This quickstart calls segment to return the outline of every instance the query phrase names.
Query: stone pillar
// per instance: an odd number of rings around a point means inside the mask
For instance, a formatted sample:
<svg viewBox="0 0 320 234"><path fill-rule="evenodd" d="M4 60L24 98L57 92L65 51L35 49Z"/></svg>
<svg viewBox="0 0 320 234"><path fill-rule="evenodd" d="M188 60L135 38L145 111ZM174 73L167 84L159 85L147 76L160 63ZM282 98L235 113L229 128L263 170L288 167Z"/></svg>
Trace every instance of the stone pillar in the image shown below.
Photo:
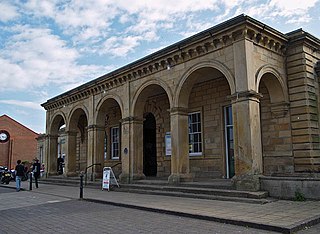
<svg viewBox="0 0 320 234"><path fill-rule="evenodd" d="M44 152L46 152L46 174L47 172L49 176L52 175L56 175L57 173L57 167L58 149L58 136L54 135L48 135L46 141L46 147L48 149Z"/></svg>
<svg viewBox="0 0 320 234"><path fill-rule="evenodd" d="M90 167L87 171L87 178L93 181L97 178L102 178L102 171L104 163L104 143L105 131L104 127L102 127L95 125L89 125L87 129L88 135L88 148L87 163L87 167L92 165L95 164L101 164L101 166L96 165L92 167Z"/></svg>
<svg viewBox="0 0 320 234"><path fill-rule="evenodd" d="M76 171L76 144L77 132L69 131L65 133L67 133L66 140L67 147L66 152L67 152L65 158L65 170L64 174L68 176L77 176Z"/></svg>
<svg viewBox="0 0 320 234"><path fill-rule="evenodd" d="M121 183L130 183L133 178L131 174L131 159L133 156L130 144L131 131L130 131L132 123L133 118L127 117L129 118L122 119L121 122L121 158L122 170L120 175L120 179Z"/></svg>
<svg viewBox="0 0 320 234"><path fill-rule="evenodd" d="M232 102L234 133L234 143L235 165L235 176L233 179L236 185L237 189L244 190L260 190L259 176L263 170L262 157L261 130L260 123L260 116L259 99L261 96L257 93L253 91L249 91L247 92L243 92L232 95Z"/></svg>
<svg viewBox="0 0 320 234"><path fill-rule="evenodd" d="M130 173L130 177L134 180L145 179L145 175L143 173L143 119L133 118L131 118L130 125L130 139L129 154L133 156L131 158L130 156L130 161L129 163L131 168Z"/></svg>
<svg viewBox="0 0 320 234"><path fill-rule="evenodd" d="M184 181L192 181L193 176L190 174L189 167L189 144L188 121L188 113L186 108L173 108L170 110L171 138L172 153L171 158L171 174L168 179L168 182L172 184L177 184Z"/></svg>
<svg viewBox="0 0 320 234"><path fill-rule="evenodd" d="M320 54L315 51L313 46L310 47L315 40L301 30L298 30L288 36L293 39L287 48L286 55L287 55L286 62L288 82L290 106L290 110L292 133L292 138L294 161L294 166L295 172L320 172L320 143L319 134L320 130L319 125L319 81L316 76L317 70L317 60L319 60Z"/></svg>

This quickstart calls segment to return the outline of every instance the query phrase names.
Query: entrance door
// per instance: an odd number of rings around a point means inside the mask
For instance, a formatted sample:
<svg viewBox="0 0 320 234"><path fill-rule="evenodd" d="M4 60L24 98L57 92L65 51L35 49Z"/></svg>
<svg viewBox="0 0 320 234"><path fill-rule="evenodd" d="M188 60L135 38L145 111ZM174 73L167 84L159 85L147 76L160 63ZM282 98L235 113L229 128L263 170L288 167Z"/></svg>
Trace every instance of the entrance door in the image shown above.
<svg viewBox="0 0 320 234"><path fill-rule="evenodd" d="M156 123L154 115L150 113L149 113L145 116L145 120L143 126L143 148L144 146L143 155L143 163L144 167L143 172L145 176L156 176L157 174L157 165L156 144Z"/></svg>
<svg viewBox="0 0 320 234"><path fill-rule="evenodd" d="M226 106L224 109L225 129L225 138L226 158L226 177L228 178L232 178L235 174L234 146L233 127L232 108L231 106Z"/></svg>

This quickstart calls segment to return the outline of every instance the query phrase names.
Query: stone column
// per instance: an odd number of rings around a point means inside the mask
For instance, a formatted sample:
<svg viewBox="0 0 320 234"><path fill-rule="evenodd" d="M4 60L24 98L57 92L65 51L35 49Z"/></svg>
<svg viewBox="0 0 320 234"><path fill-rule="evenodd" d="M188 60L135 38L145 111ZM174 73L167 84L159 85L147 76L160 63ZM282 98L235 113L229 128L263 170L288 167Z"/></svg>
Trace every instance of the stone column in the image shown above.
<svg viewBox="0 0 320 234"><path fill-rule="evenodd" d="M192 176L189 170L189 144L188 121L188 113L186 108L173 108L170 110L171 138L172 153L171 158L171 174L168 179L168 182L172 184L177 184L184 181L192 181Z"/></svg>
<svg viewBox="0 0 320 234"><path fill-rule="evenodd" d="M298 30L288 36L293 39L288 45L286 53L286 63L288 82L290 106L290 112L292 133L292 137L294 161L294 168L295 172L320 172L320 139L319 135L320 131L319 123L319 65L317 66L318 61L320 58L320 53L315 50L314 38L312 38L301 30Z"/></svg>
<svg viewBox="0 0 320 234"><path fill-rule="evenodd" d="M145 175L143 173L143 119L135 118L136 117L131 117L130 126L130 139L129 154L132 155L132 156L129 163L131 168L130 177L134 180L145 179Z"/></svg>
<svg viewBox="0 0 320 234"><path fill-rule="evenodd" d="M65 172L64 174L68 176L76 176L76 144L77 132L69 131L65 133L67 133L66 140L67 147L66 151L65 164Z"/></svg>
<svg viewBox="0 0 320 234"><path fill-rule="evenodd" d="M57 166L58 148L58 136L54 135L48 135L46 141L46 149L47 147L46 154L46 174L47 172L49 176L52 175L56 175L57 173Z"/></svg>
<svg viewBox="0 0 320 234"><path fill-rule="evenodd" d="M87 163L87 167L92 165L95 164L101 164L101 166L97 165L94 166L88 169L87 174L87 178L93 181L97 178L101 178L102 176L102 171L104 163L104 143L105 131L104 127L102 127L95 125L89 125L87 129L88 135L88 148Z"/></svg>
<svg viewBox="0 0 320 234"><path fill-rule="evenodd" d="M121 183L130 183L133 178L133 176L131 176L131 159L133 156L130 144L131 131L130 131L132 123L133 118L128 117L121 120L121 158L122 170L120 175L120 179Z"/></svg>
<svg viewBox="0 0 320 234"><path fill-rule="evenodd" d="M259 190L260 186L259 179L259 175L261 175L263 170L262 163L262 150L261 137L260 116L259 99L261 95L253 91L249 91L247 92L243 92L232 95L232 102L234 134L234 143L235 165L235 176L233 179L236 185L237 189L250 190Z"/></svg>

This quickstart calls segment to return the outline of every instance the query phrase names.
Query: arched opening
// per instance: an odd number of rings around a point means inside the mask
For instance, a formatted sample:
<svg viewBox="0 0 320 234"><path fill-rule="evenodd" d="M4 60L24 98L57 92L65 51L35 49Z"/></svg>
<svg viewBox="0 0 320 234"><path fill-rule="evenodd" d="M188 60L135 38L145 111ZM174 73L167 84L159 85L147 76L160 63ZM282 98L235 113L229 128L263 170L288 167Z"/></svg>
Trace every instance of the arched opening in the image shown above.
<svg viewBox="0 0 320 234"><path fill-rule="evenodd" d="M291 132L290 117L288 113L288 104L287 104L283 89L277 77L271 73L267 72L262 75L259 85L259 91L263 96L260 100L261 132L262 142L263 164L263 173L266 175L272 175L292 173L294 170L294 165L292 151L292 143Z"/></svg>
<svg viewBox="0 0 320 234"><path fill-rule="evenodd" d="M195 176L195 180L205 178L231 178L234 174L233 130L232 109L230 98L231 92L229 81L221 71L212 67L201 67L188 74L188 76L183 80L178 99L178 105L187 109L188 113L188 129L189 139L188 144L190 172Z"/></svg>
<svg viewBox="0 0 320 234"><path fill-rule="evenodd" d="M78 175L81 171L85 171L87 164L88 142L88 134L87 129L88 123L87 116L84 110L78 107L71 115L69 122L69 127L67 130L67 139L68 149L64 159L66 166L66 172L68 176L74 176Z"/></svg>
<svg viewBox="0 0 320 234"><path fill-rule="evenodd" d="M135 164L135 173L139 174L140 178L147 177L168 178L171 172L171 155L166 155L165 150L165 138L166 134L170 133L170 114L168 110L170 109L170 103L168 95L165 89L160 84L151 84L145 86L142 90L138 90L134 104L134 115L137 121L134 124L134 135L133 140L136 147L134 158Z"/></svg>
<svg viewBox="0 0 320 234"><path fill-rule="evenodd" d="M57 114L52 120L49 132L49 152L47 164L47 168L49 175L54 175L58 173L60 168L63 173L63 167L61 168L58 167L58 157L62 158L65 154L66 150L66 142L65 127L66 129L65 119L61 114Z"/></svg>
<svg viewBox="0 0 320 234"><path fill-rule="evenodd" d="M113 171L118 178L122 171L121 160L121 123L122 115L121 108L118 102L113 98L112 97L104 99L98 107L97 121L96 138L96 150L95 148L96 156L95 154L96 159L95 161L102 164L102 166L113 167Z"/></svg>
<svg viewBox="0 0 320 234"><path fill-rule="evenodd" d="M157 160L156 139L156 121L154 115L151 113L146 113L145 115L145 119L143 125L143 172L145 176L153 176L153 177L157 175Z"/></svg>

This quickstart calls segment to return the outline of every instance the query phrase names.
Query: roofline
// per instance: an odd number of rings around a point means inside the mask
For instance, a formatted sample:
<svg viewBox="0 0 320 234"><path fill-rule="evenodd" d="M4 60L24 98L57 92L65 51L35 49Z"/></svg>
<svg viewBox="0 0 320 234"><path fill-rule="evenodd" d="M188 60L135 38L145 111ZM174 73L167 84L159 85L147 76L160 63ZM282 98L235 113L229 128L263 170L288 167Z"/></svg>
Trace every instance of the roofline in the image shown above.
<svg viewBox="0 0 320 234"><path fill-rule="evenodd" d="M89 85L89 86L99 82L104 79L111 77L124 72L140 65L146 63L164 55L170 52L177 51L181 49L181 47L185 46L191 43L204 37L223 30L246 22L251 23L261 28L261 32L266 31L275 34L287 42L288 37L284 34L263 23L248 16L243 14L237 16L198 33L168 46L142 58L121 67L106 74L85 83L79 86L47 100L45 103L41 104L42 107L44 107L49 103L66 96L77 91L83 90L84 87Z"/></svg>
<svg viewBox="0 0 320 234"><path fill-rule="evenodd" d="M19 125L28 130L32 132L37 135L39 135L39 133L37 133L31 129L22 124L9 116L5 114L1 116L0 115L0 119L3 117L7 117L8 118Z"/></svg>
<svg viewBox="0 0 320 234"><path fill-rule="evenodd" d="M317 44L320 48L320 39L309 33L305 31L301 28L298 29L285 34L288 36L290 41L293 42L305 39L309 39L311 41L315 44Z"/></svg>

